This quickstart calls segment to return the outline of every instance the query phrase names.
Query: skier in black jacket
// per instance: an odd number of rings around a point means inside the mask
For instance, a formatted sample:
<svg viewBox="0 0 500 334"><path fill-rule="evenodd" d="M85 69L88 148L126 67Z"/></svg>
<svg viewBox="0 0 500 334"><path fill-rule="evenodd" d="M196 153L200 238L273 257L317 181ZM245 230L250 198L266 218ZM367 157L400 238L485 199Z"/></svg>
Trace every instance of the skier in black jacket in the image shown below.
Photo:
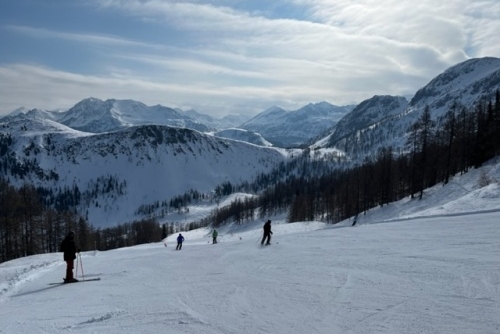
<svg viewBox="0 0 500 334"><path fill-rule="evenodd" d="M263 237L261 243L263 246L267 238L267 240L266 245L270 245L271 236L273 233L271 230L271 220L269 220L264 224L263 229Z"/></svg>
<svg viewBox="0 0 500 334"><path fill-rule="evenodd" d="M79 253L80 250L76 248L76 245L74 239L75 235L73 231L70 231L63 241L61 243L60 247L60 251L64 253L63 258L67 265L66 272L66 276L64 280L66 282L73 282L77 281L73 276L74 261L76 258L76 253Z"/></svg>

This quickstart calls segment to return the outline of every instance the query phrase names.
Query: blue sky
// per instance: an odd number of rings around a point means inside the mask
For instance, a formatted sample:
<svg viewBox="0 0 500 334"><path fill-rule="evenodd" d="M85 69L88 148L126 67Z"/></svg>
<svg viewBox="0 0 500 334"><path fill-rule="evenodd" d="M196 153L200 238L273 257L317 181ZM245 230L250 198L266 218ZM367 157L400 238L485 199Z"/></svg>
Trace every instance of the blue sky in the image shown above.
<svg viewBox="0 0 500 334"><path fill-rule="evenodd" d="M194 0L188 1L154 0L0 0L0 116L20 107L50 109L67 109L86 97L138 100L149 105L160 104L170 107L195 110L218 117L229 114L254 115L275 104L291 111L311 102L327 101L336 105L356 104L377 94L404 95L412 94L445 69L469 58L489 56L500 57L500 0L456 0L452 1L430 0L411 1L391 0L250 0Z"/></svg>

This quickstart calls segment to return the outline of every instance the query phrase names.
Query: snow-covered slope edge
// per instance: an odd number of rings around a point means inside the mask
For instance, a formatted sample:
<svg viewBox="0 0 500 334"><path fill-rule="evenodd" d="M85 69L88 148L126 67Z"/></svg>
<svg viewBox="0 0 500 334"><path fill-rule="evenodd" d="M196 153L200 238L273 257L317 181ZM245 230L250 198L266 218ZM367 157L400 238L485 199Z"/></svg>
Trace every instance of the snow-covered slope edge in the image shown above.
<svg viewBox="0 0 500 334"><path fill-rule="evenodd" d="M425 190L423 198L420 200L417 198L412 199L408 197L400 201L392 203L384 207L380 207L370 210L365 214L360 214L357 220L357 225L413 219L424 217L436 217L454 215L464 215L482 212L500 211L500 156L479 168L470 170L466 173L462 175L457 175L446 185L440 184ZM339 223L338 226L350 226L353 219Z"/></svg>

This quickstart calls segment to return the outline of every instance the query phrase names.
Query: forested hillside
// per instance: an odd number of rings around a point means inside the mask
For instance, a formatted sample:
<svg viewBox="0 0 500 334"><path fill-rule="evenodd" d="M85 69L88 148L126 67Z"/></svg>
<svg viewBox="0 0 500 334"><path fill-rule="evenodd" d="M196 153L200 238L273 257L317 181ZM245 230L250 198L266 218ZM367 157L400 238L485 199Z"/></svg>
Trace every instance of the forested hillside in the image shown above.
<svg viewBox="0 0 500 334"><path fill-rule="evenodd" d="M229 206L218 209L200 223L201 225L212 224L216 226L233 221L241 223L255 219L256 215L263 218L287 211L289 222L318 220L335 223L360 214L376 206L382 206L408 196L421 198L425 189L439 183L447 183L457 173L465 173L471 168L477 167L492 158L500 154L500 92L497 91L495 101L484 100L471 110L455 105L442 117L434 121L431 117L432 111L427 107L418 120L414 123L408 136L404 154L397 154L389 147L379 150L377 155L352 168L337 168L329 169L333 164L329 161L312 159L310 152L305 152L300 159L287 164L282 164L271 173L272 177L261 176L253 186L257 189L263 180L268 180L267 187L259 196L236 201ZM485 185L494 181L485 178L481 181ZM241 187L235 186L234 190L239 191Z"/></svg>

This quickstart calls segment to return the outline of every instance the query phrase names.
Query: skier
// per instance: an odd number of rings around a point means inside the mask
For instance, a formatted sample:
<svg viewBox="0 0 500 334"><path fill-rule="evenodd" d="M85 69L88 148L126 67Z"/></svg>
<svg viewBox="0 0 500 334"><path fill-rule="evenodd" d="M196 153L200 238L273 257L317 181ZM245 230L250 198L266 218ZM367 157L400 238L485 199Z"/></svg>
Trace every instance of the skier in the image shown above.
<svg viewBox="0 0 500 334"><path fill-rule="evenodd" d="M271 230L271 220L269 220L264 224L263 229L263 237L261 243L261 245L264 245L264 243L266 240L267 239L266 245L270 245L271 236L273 233Z"/></svg>
<svg viewBox="0 0 500 334"><path fill-rule="evenodd" d="M183 241L185 240L183 236L181 235L183 234L179 234L179 236L177 238L177 245L176 250L181 250Z"/></svg>
<svg viewBox="0 0 500 334"><path fill-rule="evenodd" d="M353 222L351 226L355 226L357 222L357 217L358 219L357 214L354 218Z"/></svg>
<svg viewBox="0 0 500 334"><path fill-rule="evenodd" d="M216 229L214 229L212 234L213 240L213 244L216 244L217 243L217 239L218 233Z"/></svg>
<svg viewBox="0 0 500 334"><path fill-rule="evenodd" d="M80 250L76 248L76 245L74 240L75 234L73 231L70 231L65 238L61 243L60 248L60 252L64 252L63 258L67 265L66 272L66 276L63 280L68 283L77 281L73 276L74 261L76 258L76 253L80 253Z"/></svg>

